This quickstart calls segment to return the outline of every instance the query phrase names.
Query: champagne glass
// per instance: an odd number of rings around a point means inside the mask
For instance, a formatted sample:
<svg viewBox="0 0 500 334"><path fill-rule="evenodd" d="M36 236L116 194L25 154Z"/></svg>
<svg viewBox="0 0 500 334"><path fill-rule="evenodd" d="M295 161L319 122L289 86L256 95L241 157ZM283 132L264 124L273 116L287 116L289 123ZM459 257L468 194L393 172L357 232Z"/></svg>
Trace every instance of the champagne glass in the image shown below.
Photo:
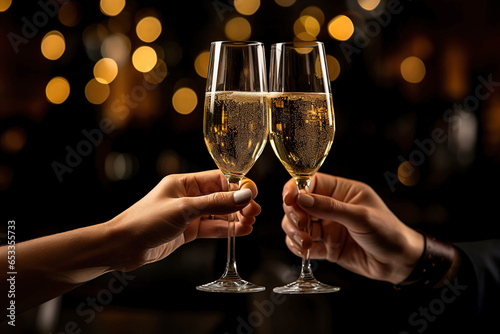
<svg viewBox="0 0 500 334"><path fill-rule="evenodd" d="M299 191L307 191L311 178L319 169L329 152L335 133L335 121L330 84L323 42L291 42L274 44L271 51L270 91L268 96L270 112L270 141L276 155L290 174L296 181ZM294 282L273 289L274 293L291 294L303 294L336 292L341 288L324 284L315 279L310 265L310 253L308 249L302 260L301 272L299 278ZM311 234L311 223L309 215L306 232Z"/></svg>
<svg viewBox="0 0 500 334"><path fill-rule="evenodd" d="M213 42L211 45L209 66L207 80L204 113L204 136L207 147L217 166L227 178L229 191L239 190L242 179L254 164L264 149L268 136L267 81L265 62L264 45L259 42ZM221 278L213 282L198 286L198 290L214 292L242 293L262 291L266 288L241 279L237 271L235 255L235 224L236 214L229 214L228 219L228 244L226 268Z"/></svg>

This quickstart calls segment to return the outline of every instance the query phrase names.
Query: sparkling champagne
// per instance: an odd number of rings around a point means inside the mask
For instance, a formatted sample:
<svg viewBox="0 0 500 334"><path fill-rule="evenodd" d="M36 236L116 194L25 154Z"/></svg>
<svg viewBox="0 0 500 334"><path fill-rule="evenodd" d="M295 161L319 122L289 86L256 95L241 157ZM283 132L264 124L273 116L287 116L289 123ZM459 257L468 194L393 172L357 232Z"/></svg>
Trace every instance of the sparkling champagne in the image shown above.
<svg viewBox="0 0 500 334"><path fill-rule="evenodd" d="M313 175L319 168L328 154L334 138L335 130L334 112L331 94L321 93L270 93L269 97L270 119L270 142L276 154L293 178L298 179L302 178L307 179Z"/></svg>
<svg viewBox="0 0 500 334"><path fill-rule="evenodd" d="M224 92L207 92L205 97L204 136L208 150L220 170L226 175L230 174L240 176L247 173L261 154L267 141L268 133L268 118L266 93L253 92L222 91Z"/></svg>

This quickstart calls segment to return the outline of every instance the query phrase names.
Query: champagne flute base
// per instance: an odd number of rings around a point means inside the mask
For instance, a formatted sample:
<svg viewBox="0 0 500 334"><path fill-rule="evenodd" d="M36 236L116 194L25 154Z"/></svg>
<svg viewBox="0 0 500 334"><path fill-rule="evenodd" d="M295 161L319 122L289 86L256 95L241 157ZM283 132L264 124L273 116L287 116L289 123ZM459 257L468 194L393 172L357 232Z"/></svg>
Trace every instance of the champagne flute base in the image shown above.
<svg viewBox="0 0 500 334"><path fill-rule="evenodd" d="M229 293L247 293L260 292L265 290L265 287L251 283L242 279L234 280L230 280L221 278L213 282L202 285L196 287L197 290L202 291L208 292Z"/></svg>
<svg viewBox="0 0 500 334"><path fill-rule="evenodd" d="M298 279L297 281L290 283L280 287L275 287L273 290L274 293L283 294L308 294L331 293L336 292L340 290L340 287L332 286L325 284L320 282L315 279L311 280Z"/></svg>

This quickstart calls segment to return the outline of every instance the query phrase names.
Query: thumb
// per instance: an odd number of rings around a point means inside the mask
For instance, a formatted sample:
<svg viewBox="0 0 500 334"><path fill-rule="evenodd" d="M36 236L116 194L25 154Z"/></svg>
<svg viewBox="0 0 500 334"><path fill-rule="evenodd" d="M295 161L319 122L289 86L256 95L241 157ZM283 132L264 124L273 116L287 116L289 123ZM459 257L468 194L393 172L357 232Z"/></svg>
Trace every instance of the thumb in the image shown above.
<svg viewBox="0 0 500 334"><path fill-rule="evenodd" d="M330 197L314 194L306 194L302 192L298 194L298 202L302 209L311 215L321 219L331 220L343 225L350 230L355 229L359 231L363 231L367 229L367 225L363 222L367 220L362 217L366 217L366 211L363 207L348 203L343 202Z"/></svg>
<svg viewBox="0 0 500 334"><path fill-rule="evenodd" d="M234 192L216 192L208 195L186 198L188 201L186 207L187 211L191 210L196 216L200 216L214 214L229 214L241 210L247 205L248 205L252 198L252 191L248 187Z"/></svg>

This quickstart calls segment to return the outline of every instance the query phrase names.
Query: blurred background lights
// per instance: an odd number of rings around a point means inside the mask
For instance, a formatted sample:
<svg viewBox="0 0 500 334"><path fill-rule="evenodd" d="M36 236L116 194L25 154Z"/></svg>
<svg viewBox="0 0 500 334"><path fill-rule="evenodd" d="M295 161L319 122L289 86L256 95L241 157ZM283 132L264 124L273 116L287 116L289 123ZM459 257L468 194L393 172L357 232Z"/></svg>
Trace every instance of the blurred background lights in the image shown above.
<svg viewBox="0 0 500 334"><path fill-rule="evenodd" d="M275 0L276 4L278 4L280 6L285 7L289 7L293 5L296 1L297 0Z"/></svg>
<svg viewBox="0 0 500 334"><path fill-rule="evenodd" d="M157 160L157 164L156 165L158 174L163 177L164 176L171 174L179 173L181 170L181 157L175 151L171 150L167 150L162 152L159 156Z"/></svg>
<svg viewBox="0 0 500 334"><path fill-rule="evenodd" d="M417 83L421 82L424 78L426 73L425 65L422 60L414 56L410 56L403 60L400 66L401 74L404 80L410 83Z"/></svg>
<svg viewBox="0 0 500 334"><path fill-rule="evenodd" d="M144 73L152 70L155 66L157 62L157 55L154 49L148 46L142 46L135 51L132 56L132 62L134 67L139 71Z"/></svg>
<svg viewBox="0 0 500 334"><path fill-rule="evenodd" d="M331 37L340 41L346 41L351 37L354 32L354 26L350 18L345 15L338 15L329 22L328 27L328 31Z"/></svg>
<svg viewBox="0 0 500 334"><path fill-rule="evenodd" d="M320 25L318 21L313 16L305 15L296 20L293 27L294 33L298 39L305 41L311 41L315 40L320 31Z"/></svg>
<svg viewBox="0 0 500 334"><path fill-rule="evenodd" d="M310 6L306 8L301 12L300 16L311 16L315 18L318 22L320 25L320 26L324 24L325 18L323 11L318 7L314 6Z"/></svg>
<svg viewBox="0 0 500 334"><path fill-rule="evenodd" d="M368 11L374 10L380 3L380 0L357 0L360 7Z"/></svg>
<svg viewBox="0 0 500 334"><path fill-rule="evenodd" d="M210 55L209 51L203 51L196 57L194 65L197 73L200 77L207 78L208 67L209 63L209 55Z"/></svg>
<svg viewBox="0 0 500 334"><path fill-rule="evenodd" d="M152 16L149 16L142 19L137 23L136 29L137 37L144 42L150 43L156 40L159 36L161 34L162 28L161 22L157 18Z"/></svg>
<svg viewBox="0 0 500 334"><path fill-rule="evenodd" d="M96 61L101 58L101 45L108 35L107 29L104 25L100 24L91 24L84 29L82 37L86 52L88 57L92 60Z"/></svg>
<svg viewBox="0 0 500 334"><path fill-rule="evenodd" d="M68 82L65 78L61 77L55 77L49 81L46 87L46 96L49 101L54 104L60 104L64 102L68 97L70 93L70 86Z"/></svg>
<svg viewBox="0 0 500 334"><path fill-rule="evenodd" d="M248 40L251 35L251 27L249 22L245 18L241 17L235 17L227 22L224 30L226 35L229 40L237 41L241 41Z"/></svg>
<svg viewBox="0 0 500 334"><path fill-rule="evenodd" d="M60 22L64 25L68 27L73 27L77 25L80 21L82 17L82 12L81 7L79 3L74 1L70 1L63 4L59 9L58 14L58 18Z"/></svg>
<svg viewBox="0 0 500 334"><path fill-rule="evenodd" d="M179 113L185 115L190 114L196 107L198 102L196 92L190 88L184 87L177 90L174 94L172 98L172 103L175 110Z"/></svg>
<svg viewBox="0 0 500 334"><path fill-rule="evenodd" d="M52 60L56 60L60 58L66 49L64 36L58 31L54 30L47 33L43 38L41 44L41 49L42 53L47 59Z"/></svg>
<svg viewBox="0 0 500 334"><path fill-rule="evenodd" d="M329 80L332 81L336 80L340 73L341 68L339 63L337 59L331 55L327 55L326 59L329 75Z"/></svg>
<svg viewBox="0 0 500 334"><path fill-rule="evenodd" d="M123 153L111 152L106 156L105 163L105 173L109 180L113 181L126 180L131 178L136 172L138 168L138 162L136 158L130 154Z"/></svg>
<svg viewBox="0 0 500 334"><path fill-rule="evenodd" d="M102 12L106 15L111 16L115 16L119 14L123 9L125 7L126 1L124 0L101 0L100 3L100 8Z"/></svg>
<svg viewBox="0 0 500 334"><path fill-rule="evenodd" d="M409 186L415 186L418 182L420 178L420 173L418 167L414 165L409 161L404 161L406 162L401 163L398 168L397 173L399 181L404 185Z"/></svg>
<svg viewBox="0 0 500 334"><path fill-rule="evenodd" d="M0 0L0 12L3 12L7 10L10 6L12 2L12 0Z"/></svg>
<svg viewBox="0 0 500 334"><path fill-rule="evenodd" d="M122 34L118 33L109 36L105 38L100 48L102 56L104 57L113 59L118 65L122 65L127 60L131 50L131 43L128 37Z"/></svg>
<svg viewBox="0 0 500 334"><path fill-rule="evenodd" d="M98 105L104 103L110 94L110 90L108 85L101 83L94 78L89 81L85 87L85 95L87 99L90 103Z"/></svg>
<svg viewBox="0 0 500 334"><path fill-rule="evenodd" d="M234 6L237 12L238 12L243 15L252 15L259 9L260 5L260 0L235 0L234 2Z"/></svg>
<svg viewBox="0 0 500 334"><path fill-rule="evenodd" d="M17 153L25 146L27 138L25 130L18 126L7 129L0 136L0 146L1 150L7 153L13 153L11 154Z"/></svg>
<svg viewBox="0 0 500 334"><path fill-rule="evenodd" d="M153 84L158 84L162 82L165 78L167 75L167 66L163 60L158 58L156 66L150 71L146 73L144 73L144 78L148 83Z"/></svg>
<svg viewBox="0 0 500 334"><path fill-rule="evenodd" d="M104 84L108 84L112 82L116 77L118 73L118 67L116 63L113 59L109 58L103 58L96 63L93 70L95 79L100 83Z"/></svg>

